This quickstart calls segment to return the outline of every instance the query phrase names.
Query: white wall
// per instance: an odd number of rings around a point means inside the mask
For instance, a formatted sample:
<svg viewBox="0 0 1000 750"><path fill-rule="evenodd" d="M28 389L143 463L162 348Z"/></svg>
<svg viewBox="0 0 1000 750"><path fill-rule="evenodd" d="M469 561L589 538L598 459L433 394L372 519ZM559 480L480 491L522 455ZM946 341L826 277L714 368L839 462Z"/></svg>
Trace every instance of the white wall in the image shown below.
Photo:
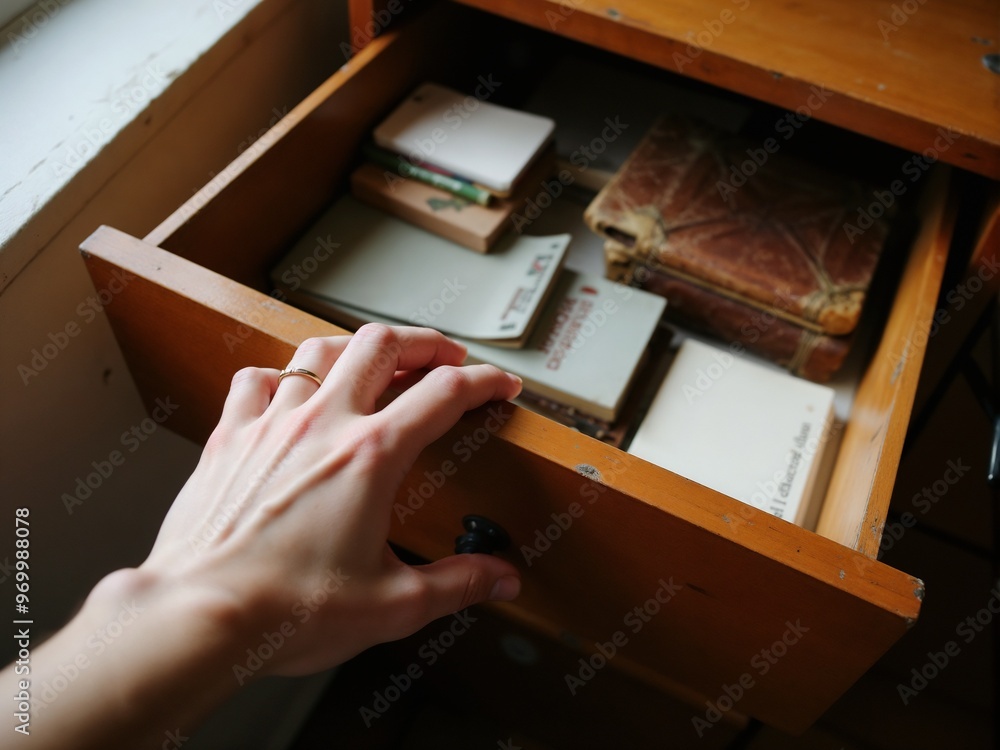
<svg viewBox="0 0 1000 750"><path fill-rule="evenodd" d="M63 623L93 584L111 569L140 562L151 544L163 514L197 459L198 448L159 426L141 441L126 434L147 418L104 315L88 311L87 300L95 293L76 247L101 223L143 236L238 154L239 150L343 63L338 43L348 35L344 0L261 0L199 1L202 25L234 20L205 16L227 6L236 11L235 30L216 48L179 63L176 46L184 44L184 32L163 35L164 15L134 13L135 5L109 0L78 0L51 17L46 33L62 22L64 33L85 34L90 56L114 57L132 36L155 32L165 45L149 51L146 63L173 53L165 86L97 150L66 184L58 182L55 170L41 169L47 179L37 180L39 170L23 159L23 150L33 148L32 132L53 131L41 97L13 95L0 69L0 119L25 123L14 137L0 125L0 213L4 218L0 255L6 286L0 294L0 478L0 604L13 606L13 580L3 565L14 558L14 507L28 506L31 520L31 609L36 636ZM85 2L110 8L116 4L132 13L126 25L117 13L90 27L67 24ZM9 36L6 49L0 49L0 66L20 64L30 78L39 73L38 64L26 65L29 45L20 45L18 59L11 59ZM68 509L65 501L92 473L90 495ZM53 110L67 120L67 138L78 137L81 117L58 109ZM120 466L103 465L107 478L95 473L116 449L124 459ZM59 60L67 72L86 63L76 54ZM228 730L229 741L213 747L248 744ZM65 154L66 143L53 143L46 154ZM11 644L3 642L0 653L5 662L12 656ZM103 87L112 101L120 90L110 82Z"/></svg>

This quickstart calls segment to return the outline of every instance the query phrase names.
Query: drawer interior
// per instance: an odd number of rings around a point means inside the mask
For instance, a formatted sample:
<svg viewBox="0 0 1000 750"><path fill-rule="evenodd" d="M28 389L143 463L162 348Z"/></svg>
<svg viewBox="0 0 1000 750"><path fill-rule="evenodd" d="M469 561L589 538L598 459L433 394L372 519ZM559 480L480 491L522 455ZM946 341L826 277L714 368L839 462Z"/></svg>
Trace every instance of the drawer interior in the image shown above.
<svg viewBox="0 0 1000 750"><path fill-rule="evenodd" d="M417 83L434 79L470 92L483 80L501 81L490 99L517 107L530 93L534 81L557 54L584 61L580 75L591 75L602 66L607 73L592 94L599 98L616 88L614 64L653 83L657 72L609 54L587 57L588 48L479 13L447 7L434 9L411 30L376 42L375 48L360 53L242 156L145 238L149 242L267 294L271 289L267 272L329 203L346 190L347 175L359 161L358 148L375 124ZM864 363L845 376L848 403L857 397L859 406L850 419L816 532L875 557L898 459L882 451L879 436L892 447L905 433L915 381L919 371L950 232L946 210L944 177L923 183L924 202L915 212L922 219L909 266L879 276L888 289L879 290L885 307L894 302L895 322L890 326L880 309L871 316L873 325L886 330L863 355ZM816 159L833 158L846 147L857 153L852 173L873 178L886 174L882 164L898 164L899 151L827 128L788 143ZM689 98L715 99L723 120L733 120L733 110L745 109L749 119L767 120L780 112L700 84L687 84ZM848 142L839 149L822 148L822 140L833 134ZM663 111L663 104L640 105L640 115ZM902 273L904 293L894 300L895 284ZM667 85L678 85L679 77L660 72ZM642 131L649 122L629 122L634 134ZM696 101L694 108L700 115L707 108ZM642 89L627 96L643 97ZM490 32L472 33L478 26Z"/></svg>
<svg viewBox="0 0 1000 750"><path fill-rule="evenodd" d="M918 614L922 583L875 560L948 248L953 211L947 199L947 174L926 177L914 237L888 308L882 333L864 365L816 534L809 532L509 404L470 412L448 436L425 451L401 492L401 499L454 456L455 442L485 429L489 438L412 518L394 519L393 541L429 559L450 554L464 514L484 514L504 526L515 542L509 557L524 571L524 594L507 608L513 616L588 648L622 630L626 614L676 583L679 592L628 638L614 664L654 680L670 679L713 701L747 674L753 683L735 708L787 730L807 727L910 626ZM553 38L503 24L480 12L440 3L371 43L142 241L105 227L84 244L85 258L99 289L121 268L137 278L107 309L139 387L149 403L170 393L182 406L172 427L203 441L218 417L232 372L246 365L285 365L299 340L340 330L269 295L266 273L332 199L343 192L360 145L373 126L417 83L433 79L466 90L490 72L503 83L496 101L515 104L527 93ZM548 548L538 537L575 503L586 510ZM762 673L756 656L784 639L787 653ZM526 546L542 553L538 558L519 553Z"/></svg>

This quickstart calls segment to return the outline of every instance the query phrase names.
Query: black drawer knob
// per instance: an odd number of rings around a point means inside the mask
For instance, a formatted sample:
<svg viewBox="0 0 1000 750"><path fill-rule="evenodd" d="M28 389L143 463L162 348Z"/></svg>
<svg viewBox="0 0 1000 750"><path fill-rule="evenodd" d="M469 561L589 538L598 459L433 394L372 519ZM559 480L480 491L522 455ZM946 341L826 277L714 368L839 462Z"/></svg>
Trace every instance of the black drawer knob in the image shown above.
<svg viewBox="0 0 1000 750"><path fill-rule="evenodd" d="M455 554L466 554L477 553L490 554L505 550L510 544L510 537L502 527L486 518L478 515L467 515L461 520L466 533L456 538L455 547Z"/></svg>

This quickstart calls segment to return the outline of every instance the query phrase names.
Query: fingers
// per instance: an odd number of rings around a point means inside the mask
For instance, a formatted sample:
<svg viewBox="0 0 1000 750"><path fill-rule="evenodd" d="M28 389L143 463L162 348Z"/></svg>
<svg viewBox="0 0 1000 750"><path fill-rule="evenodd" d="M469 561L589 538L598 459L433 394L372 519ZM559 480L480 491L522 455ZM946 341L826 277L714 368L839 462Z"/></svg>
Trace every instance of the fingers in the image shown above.
<svg viewBox="0 0 1000 750"><path fill-rule="evenodd" d="M446 433L466 411L496 400L508 400L517 396L521 389L520 379L491 365L472 365L463 367L443 367L433 370L382 410L382 415L393 428L391 434L395 442L389 447L410 465L423 448Z"/></svg>
<svg viewBox="0 0 1000 750"><path fill-rule="evenodd" d="M334 364L342 354L350 341L350 336L315 338L307 339L300 344L285 370L297 368L304 369L316 375L321 381L325 380ZM272 403L276 409L288 409L296 407L315 395L320 389L320 385L307 376L301 375L288 375L282 378L274 394Z"/></svg>
<svg viewBox="0 0 1000 750"><path fill-rule="evenodd" d="M490 401L514 398L520 391L520 379L489 365L459 366L466 356L466 348L432 329L371 324L362 327L353 337L314 338L303 341L285 371L300 367L323 381L319 386L311 376L293 374L275 378L276 385L268 381L272 397L270 409L277 411L296 408L308 401L316 407L314 417L331 418L344 416L343 407L354 414L367 416L375 413L379 399L389 385L409 384L415 374L431 370L380 413L382 443L396 459L397 466L407 467L425 446L447 432L464 412ZM261 414L259 395L246 412L248 418Z"/></svg>
<svg viewBox="0 0 1000 750"><path fill-rule="evenodd" d="M224 406L220 422L242 424L259 418L270 404L277 385L278 371L270 368L249 368L240 369L234 376Z"/></svg>
<svg viewBox="0 0 1000 750"><path fill-rule="evenodd" d="M409 632L394 635L401 637L417 630L433 620L486 601L511 601L519 595L521 586L519 573L511 563L501 558L483 554L465 554L450 556L426 565L416 566L403 566L397 569L400 597L398 623Z"/></svg>
<svg viewBox="0 0 1000 750"><path fill-rule="evenodd" d="M368 414L375 412L377 401L391 384L408 386L420 376L416 372L448 365L457 366L465 360L466 348L433 329L367 324L352 337L311 338L301 344L285 370L304 369L323 381L322 387L305 374L290 374L283 377L273 393L272 404L278 410L295 408L316 395L347 404L355 413ZM467 407L471 408L491 398L487 397ZM512 395L499 395L492 398L510 398Z"/></svg>
<svg viewBox="0 0 1000 750"><path fill-rule="evenodd" d="M424 328L406 327L394 327L378 324L368 324L359 329L330 373L331 389L347 399L351 408L358 413L369 414L375 410L377 401L392 382L397 372L461 364L465 357L465 348L436 331Z"/></svg>

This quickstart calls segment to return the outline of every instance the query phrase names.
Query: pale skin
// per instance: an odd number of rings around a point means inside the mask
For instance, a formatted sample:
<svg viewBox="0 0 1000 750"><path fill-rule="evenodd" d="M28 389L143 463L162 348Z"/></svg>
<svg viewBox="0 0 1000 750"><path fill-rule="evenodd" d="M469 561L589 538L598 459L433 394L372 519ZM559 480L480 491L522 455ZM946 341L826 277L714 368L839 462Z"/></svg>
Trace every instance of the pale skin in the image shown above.
<svg viewBox="0 0 1000 750"><path fill-rule="evenodd" d="M187 735L243 682L269 674L302 675L334 667L372 645L407 636L435 619L487 600L509 601L520 592L518 569L500 558L479 554L448 557L424 566L406 566L386 546L395 492L421 450L452 427L464 412L493 400L512 399L520 390L520 380L489 365L459 367L466 353L460 345L431 330L372 325L353 336L308 340L298 348L291 363L323 378L322 387L304 376L286 376L279 385L277 369L249 368L236 373L222 415L195 470L167 514L148 559L137 568L112 572L93 589L76 618L31 653L31 689L49 682L64 687L50 703L31 712L30 736L16 739L33 748L162 747L172 731ZM296 629L250 677L233 673L263 641L291 621ZM16 695L20 679L11 664L0 675L3 695ZM383 397L389 388L406 388L394 401ZM310 618L302 623L303 602L308 603Z"/></svg>

